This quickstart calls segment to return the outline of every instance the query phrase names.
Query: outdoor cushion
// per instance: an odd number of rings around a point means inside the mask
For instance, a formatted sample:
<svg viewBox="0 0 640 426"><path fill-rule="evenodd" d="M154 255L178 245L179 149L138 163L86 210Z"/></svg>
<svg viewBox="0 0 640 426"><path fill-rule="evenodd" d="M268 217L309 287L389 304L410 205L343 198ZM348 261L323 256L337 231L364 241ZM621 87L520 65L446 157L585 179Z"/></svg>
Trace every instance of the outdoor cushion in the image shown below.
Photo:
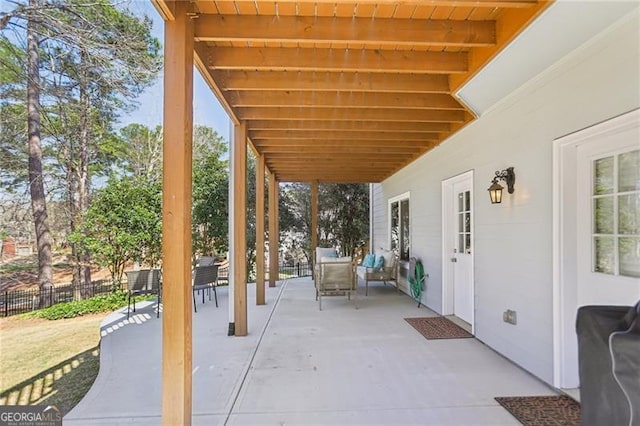
<svg viewBox="0 0 640 426"><path fill-rule="evenodd" d="M352 258L348 256L344 257L336 257L330 256L328 257L322 257L320 262L323 263L327 263L346 262L351 262Z"/></svg>
<svg viewBox="0 0 640 426"><path fill-rule="evenodd" d="M324 257L337 257L337 252L335 248L327 248L317 247L316 250L316 262L320 262L323 256Z"/></svg>
<svg viewBox="0 0 640 426"><path fill-rule="evenodd" d="M383 264L385 268L394 266L395 256L395 254L393 250L386 250L382 248L380 248L375 252L376 258L376 260L378 256L382 256L384 259Z"/></svg>
<svg viewBox="0 0 640 426"><path fill-rule="evenodd" d="M370 253L366 255L363 261L362 266L371 268L374 266L375 258L375 254L371 253Z"/></svg>
<svg viewBox="0 0 640 426"><path fill-rule="evenodd" d="M385 258L382 256L380 255L375 257L375 261L373 267L374 269L378 270L382 269L385 263Z"/></svg>

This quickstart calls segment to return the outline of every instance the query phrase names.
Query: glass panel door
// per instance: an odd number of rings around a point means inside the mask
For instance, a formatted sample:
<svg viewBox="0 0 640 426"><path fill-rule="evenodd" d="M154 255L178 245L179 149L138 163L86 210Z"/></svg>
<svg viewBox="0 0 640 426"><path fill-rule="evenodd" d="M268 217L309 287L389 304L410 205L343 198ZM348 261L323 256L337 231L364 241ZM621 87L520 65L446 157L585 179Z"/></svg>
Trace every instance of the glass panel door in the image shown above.
<svg viewBox="0 0 640 426"><path fill-rule="evenodd" d="M471 225L471 204L470 191L466 191L458 193L458 207L457 211L458 235L457 251L460 253L471 254L471 240L472 236Z"/></svg>
<svg viewBox="0 0 640 426"><path fill-rule="evenodd" d="M593 254L592 271L600 273L633 277L640 277L640 150L633 150L614 155L610 155L593 160L592 167L593 184L592 199L592 250Z"/></svg>

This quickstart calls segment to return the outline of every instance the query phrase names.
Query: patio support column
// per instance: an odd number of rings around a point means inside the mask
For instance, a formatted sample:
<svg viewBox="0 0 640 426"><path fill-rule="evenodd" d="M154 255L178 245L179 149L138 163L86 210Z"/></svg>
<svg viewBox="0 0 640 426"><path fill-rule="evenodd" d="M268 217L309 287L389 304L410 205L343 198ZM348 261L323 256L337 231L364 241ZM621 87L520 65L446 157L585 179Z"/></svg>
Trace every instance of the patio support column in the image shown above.
<svg viewBox="0 0 640 426"><path fill-rule="evenodd" d="M311 248L311 252L312 266L315 259L315 252L318 245L318 193L319 185L318 181L313 181L311 184Z"/></svg>
<svg viewBox="0 0 640 426"><path fill-rule="evenodd" d="M279 205L279 184L274 173L270 171L269 176L269 258L270 262L269 273L269 287L275 287L279 274L278 264L279 266L279 213L278 209Z"/></svg>
<svg viewBox="0 0 640 426"><path fill-rule="evenodd" d="M162 425L191 425L192 403L192 352L191 229L193 91L193 60L194 36L192 20L187 14L188 2L175 2L175 20L165 21L163 143L163 208L162 221L163 243L162 253L163 267L162 360Z"/></svg>
<svg viewBox="0 0 640 426"><path fill-rule="evenodd" d="M266 303L265 298L265 252L264 248L265 238L265 193L264 189L265 179L265 160L264 155L258 155L257 159L256 176L256 305L263 305Z"/></svg>
<svg viewBox="0 0 640 426"><path fill-rule="evenodd" d="M233 195L230 215L233 223L231 236L230 275L231 281L229 285L233 287L234 336L247 336L247 294L246 271L246 230L247 198L247 127L245 121L235 126L231 158L232 165L230 186L233 190Z"/></svg>

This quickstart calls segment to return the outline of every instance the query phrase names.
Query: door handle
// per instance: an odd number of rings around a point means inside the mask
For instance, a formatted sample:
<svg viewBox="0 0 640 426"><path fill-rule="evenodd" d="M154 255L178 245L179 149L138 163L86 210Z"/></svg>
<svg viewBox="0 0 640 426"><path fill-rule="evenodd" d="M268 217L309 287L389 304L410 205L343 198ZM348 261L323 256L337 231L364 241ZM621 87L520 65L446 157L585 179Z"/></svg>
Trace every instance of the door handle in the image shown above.
<svg viewBox="0 0 640 426"><path fill-rule="evenodd" d="M451 262L455 262L453 263L457 262L457 258L453 257L452 259L451 257Z"/></svg>

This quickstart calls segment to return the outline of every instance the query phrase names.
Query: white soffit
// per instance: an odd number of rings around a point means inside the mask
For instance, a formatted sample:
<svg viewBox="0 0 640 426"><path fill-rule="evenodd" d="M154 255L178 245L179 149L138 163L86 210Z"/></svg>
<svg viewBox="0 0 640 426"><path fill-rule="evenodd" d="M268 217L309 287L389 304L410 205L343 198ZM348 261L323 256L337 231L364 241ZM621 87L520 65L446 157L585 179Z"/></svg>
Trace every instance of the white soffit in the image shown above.
<svg viewBox="0 0 640 426"><path fill-rule="evenodd" d="M455 94L479 116L516 89L635 9L639 8L640 2L634 1L584 1L558 0L552 5L464 86Z"/></svg>

